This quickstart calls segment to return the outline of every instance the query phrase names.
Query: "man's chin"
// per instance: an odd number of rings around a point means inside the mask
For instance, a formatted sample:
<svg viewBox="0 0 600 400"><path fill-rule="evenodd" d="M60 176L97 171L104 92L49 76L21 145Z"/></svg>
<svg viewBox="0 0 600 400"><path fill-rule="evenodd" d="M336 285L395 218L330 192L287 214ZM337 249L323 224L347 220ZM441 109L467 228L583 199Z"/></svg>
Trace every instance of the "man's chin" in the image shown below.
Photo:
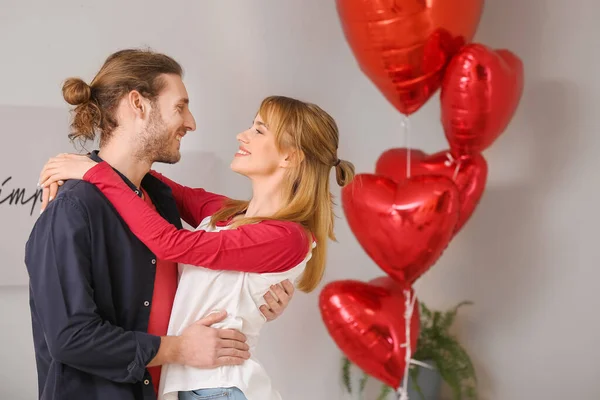
<svg viewBox="0 0 600 400"><path fill-rule="evenodd" d="M174 164L180 161L181 157L181 153L177 151L177 154L168 155L164 155L156 158L153 162L159 163Z"/></svg>

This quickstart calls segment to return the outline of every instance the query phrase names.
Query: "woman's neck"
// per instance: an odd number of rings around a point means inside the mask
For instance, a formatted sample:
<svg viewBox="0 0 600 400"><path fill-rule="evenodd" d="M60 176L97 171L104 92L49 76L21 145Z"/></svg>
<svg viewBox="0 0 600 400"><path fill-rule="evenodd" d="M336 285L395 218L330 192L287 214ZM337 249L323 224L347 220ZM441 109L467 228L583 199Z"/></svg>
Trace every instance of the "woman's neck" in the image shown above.
<svg viewBox="0 0 600 400"><path fill-rule="evenodd" d="M280 211L284 203L284 198L281 185L281 180L274 182L267 180L253 180L253 195L244 216L247 218L258 217L269 217Z"/></svg>

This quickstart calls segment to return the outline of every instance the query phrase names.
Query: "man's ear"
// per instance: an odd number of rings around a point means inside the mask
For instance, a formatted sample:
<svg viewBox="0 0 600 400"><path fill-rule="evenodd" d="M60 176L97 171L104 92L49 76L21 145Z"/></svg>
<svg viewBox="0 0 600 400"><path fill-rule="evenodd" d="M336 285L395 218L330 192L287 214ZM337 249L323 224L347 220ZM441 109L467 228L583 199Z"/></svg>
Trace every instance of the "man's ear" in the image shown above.
<svg viewBox="0 0 600 400"><path fill-rule="evenodd" d="M134 114L140 118L144 119L149 113L149 103L137 90L133 90L129 92L127 99L128 105Z"/></svg>

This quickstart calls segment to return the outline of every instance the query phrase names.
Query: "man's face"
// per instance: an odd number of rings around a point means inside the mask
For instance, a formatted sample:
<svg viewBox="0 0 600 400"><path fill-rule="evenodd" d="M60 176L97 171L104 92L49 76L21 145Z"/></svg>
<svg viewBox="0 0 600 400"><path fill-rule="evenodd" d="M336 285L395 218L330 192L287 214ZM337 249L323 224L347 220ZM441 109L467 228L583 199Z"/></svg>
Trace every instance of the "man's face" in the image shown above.
<svg viewBox="0 0 600 400"><path fill-rule="evenodd" d="M164 75L165 87L152 104L149 118L141 138L143 143L141 156L153 162L158 162L174 164L181 159L180 142L188 131L193 131L197 128L194 118L189 109L189 101L188 94L181 77L174 75Z"/></svg>

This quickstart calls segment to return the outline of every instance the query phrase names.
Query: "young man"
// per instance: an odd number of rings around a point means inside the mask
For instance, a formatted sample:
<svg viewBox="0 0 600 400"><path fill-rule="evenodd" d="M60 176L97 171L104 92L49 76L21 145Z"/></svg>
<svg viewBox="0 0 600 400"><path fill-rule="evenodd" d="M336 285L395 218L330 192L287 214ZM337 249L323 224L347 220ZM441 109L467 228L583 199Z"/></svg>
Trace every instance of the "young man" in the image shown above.
<svg viewBox="0 0 600 400"><path fill-rule="evenodd" d="M249 357L245 337L237 331L209 327L225 318L225 313L212 314L190 326L178 337L167 337L166 333L177 284L177 264L157 259L130 231L109 202L92 184L74 180L65 182L60 194L40 216L27 242L25 260L30 279L30 300L40 400L94 399L127 400L155 399L162 364L181 364L201 368L240 364ZM180 140L196 128L179 64L168 56L147 51L124 50L110 56L90 85L77 78L68 79L63 88L64 100L75 106L70 139L94 140L99 133L100 151L91 153L92 159L107 161L133 190L173 225L182 228L177 206L168 187L148 173L154 162L176 163L180 158ZM292 295L294 287L287 283L275 292L280 300L277 304L269 297L270 308L262 311L268 319L273 319L283 311Z"/></svg>

